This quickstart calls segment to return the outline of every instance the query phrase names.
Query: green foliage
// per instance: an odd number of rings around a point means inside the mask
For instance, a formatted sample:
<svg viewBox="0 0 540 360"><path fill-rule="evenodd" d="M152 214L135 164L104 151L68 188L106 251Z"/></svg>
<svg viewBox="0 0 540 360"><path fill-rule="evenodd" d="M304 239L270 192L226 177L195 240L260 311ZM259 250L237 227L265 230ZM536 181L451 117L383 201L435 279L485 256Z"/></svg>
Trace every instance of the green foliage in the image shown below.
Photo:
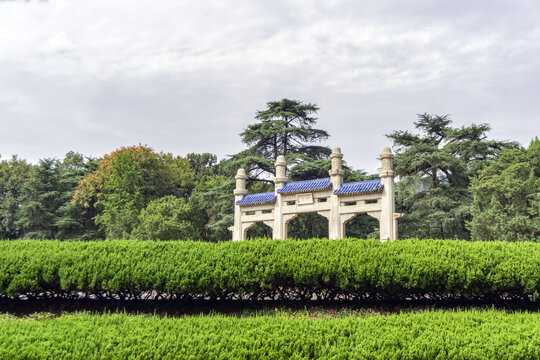
<svg viewBox="0 0 540 360"><path fill-rule="evenodd" d="M134 234L135 237L146 239L159 240L187 239L193 236L195 231L191 222L191 209L185 200L171 195L163 197L152 201L142 210L139 216L139 220L140 224Z"/></svg>
<svg viewBox="0 0 540 360"><path fill-rule="evenodd" d="M329 172L331 168L331 159L317 159L315 160L307 161L294 166L289 172L288 176L291 181L297 181L329 177ZM354 170L347 165L344 161L343 166L344 173L343 178L344 182L354 182L378 178L378 175L368 175L364 170Z"/></svg>
<svg viewBox="0 0 540 360"><path fill-rule="evenodd" d="M102 237L93 220L95 213L93 208L88 209L76 204L72 204L71 201L77 187L79 181L89 174L97 169L99 160L95 158L86 158L82 155L74 152L68 152L63 161L57 163L60 173L59 187L60 189L59 199L61 204L56 212L57 216L54 224L57 229L57 238L61 239L80 240L88 240Z"/></svg>
<svg viewBox="0 0 540 360"><path fill-rule="evenodd" d="M414 125L422 133L416 134L405 131L396 131L386 136L393 140L396 153L395 162L395 170L401 181L396 188L397 194L398 211L404 212L405 216L400 222L400 234L405 237L438 238L469 238L469 232L465 225L470 216L472 197L468 189L470 177L475 175L484 167L496 159L502 149L518 147L516 143L511 143L486 139L486 133L491 129L487 124L473 125L454 129L448 115L442 116L422 114Z"/></svg>
<svg viewBox="0 0 540 360"><path fill-rule="evenodd" d="M352 219L346 223L346 236L353 238L373 238L377 239L380 238L379 227L379 222L377 219L370 216L366 214L359 214Z"/></svg>
<svg viewBox="0 0 540 360"><path fill-rule="evenodd" d="M531 144L528 149L516 149L503 151L499 160L484 168L471 182L471 189L474 199L472 210L473 220L469 223L473 240L494 240L498 239L508 241L540 241L540 141L537 137Z"/></svg>
<svg viewBox="0 0 540 360"><path fill-rule="evenodd" d="M31 238L88 239L98 237L97 230L93 223L93 214L80 207L72 205L70 201L77 186L78 181L95 169L97 165L97 159L85 159L82 155L71 152L65 155L64 161L53 159L41 160L37 166L31 166L15 158L9 163L3 162L0 168L0 175L4 180L0 186L0 197L4 196L2 206L3 222L5 228L3 238L17 238L22 237Z"/></svg>
<svg viewBox="0 0 540 360"><path fill-rule="evenodd" d="M52 159L45 159L40 161L38 165L32 168L31 174L23 186L21 199L21 205L18 211L18 219L16 223L23 231L26 238L55 238L58 231L56 224L58 210L61 206L60 171L56 160Z"/></svg>
<svg viewBox="0 0 540 360"><path fill-rule="evenodd" d="M330 148L313 144L327 139L329 135L326 131L313 128L316 123L317 118L310 116L320 110L316 104L304 104L298 100L283 99L279 101L267 102L267 109L257 112L256 116L257 122L248 126L241 134L243 143L250 147L239 154L234 155L232 159L235 167L243 167L252 181L264 179L261 175L275 174L274 162L278 155L285 155L287 162L291 165L328 158L331 152Z"/></svg>
<svg viewBox="0 0 540 360"><path fill-rule="evenodd" d="M449 240L407 240L385 243L375 240L302 240L263 240L215 243L184 241L155 242L131 240L88 242L37 241L27 240L0 242L0 296L71 296L79 292L107 297L116 294L123 298L137 298L149 293L168 294L175 298L196 298L229 299L241 297L253 299L332 299L337 297L348 299L398 299L427 297L431 300L455 298L484 299L537 299L540 289L540 244L529 242L476 242Z"/></svg>
<svg viewBox="0 0 540 360"><path fill-rule="evenodd" d="M246 237L248 239L265 238L272 239L273 234L272 232L272 228L265 224L260 222L258 222L249 228L247 232Z"/></svg>
<svg viewBox="0 0 540 360"><path fill-rule="evenodd" d="M0 162L0 239L19 238L22 234L22 230L20 226L16 224L17 216L17 211L21 204L22 198L22 188L24 183L28 178L31 170L31 166L25 160L21 160L14 156L9 161L5 160Z"/></svg>
<svg viewBox="0 0 540 360"><path fill-rule="evenodd" d="M217 242L231 237L228 227L232 226L234 221L234 197L233 193L235 186L235 180L231 178L227 178L223 176L218 176L205 182L199 183L190 197L189 204L192 210L192 223L195 229L192 238L200 238L204 240Z"/></svg>
<svg viewBox="0 0 540 360"><path fill-rule="evenodd" d="M297 239L322 238L328 238L328 220L324 217L316 213L304 213L299 215L288 223L288 238Z"/></svg>
<svg viewBox="0 0 540 360"><path fill-rule="evenodd" d="M220 171L219 166L217 162L217 156L213 154L209 153L204 153L200 154L194 153L189 153L186 157L189 162L191 168L196 179L200 180L217 176Z"/></svg>
<svg viewBox="0 0 540 360"><path fill-rule="evenodd" d="M52 359L249 359L463 359L477 360L492 359L540 359L540 315L536 313L523 313L509 314L489 310L452 312L436 311L419 314L408 313L359 319L295 320L282 317L265 317L244 318L204 315L175 318L142 315L112 314L99 315L79 314L50 319L33 321L18 319L0 320L0 357L4 359L27 359L31 358Z"/></svg>
<svg viewBox="0 0 540 360"><path fill-rule="evenodd" d="M107 237L117 237L126 238L130 237L132 232L139 224L139 215L149 202L167 195L174 195L178 197L188 197L195 185L194 175L191 169L189 160L185 158L172 156L172 154L156 153L151 148L143 146L134 146L119 149L108 155L99 163L99 168L80 182L78 188L73 197L73 203L88 209L94 207L97 212L94 220Z"/></svg>

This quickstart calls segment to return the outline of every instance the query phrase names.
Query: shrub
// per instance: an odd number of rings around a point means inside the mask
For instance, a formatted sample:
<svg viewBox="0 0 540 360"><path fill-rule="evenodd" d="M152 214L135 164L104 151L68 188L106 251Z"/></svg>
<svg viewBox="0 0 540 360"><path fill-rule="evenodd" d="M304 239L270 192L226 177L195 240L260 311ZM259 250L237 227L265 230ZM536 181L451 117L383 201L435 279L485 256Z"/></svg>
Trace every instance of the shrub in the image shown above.
<svg viewBox="0 0 540 360"><path fill-rule="evenodd" d="M540 290L540 243L472 242L452 240L409 240L381 243L377 240L326 240L314 239L305 241L283 240L264 240L212 243L185 241L156 242L150 241L115 240L96 242L70 242L29 240L0 242L0 295L13 297L23 295L28 297L51 296L79 296L80 292L87 295L127 298L141 298L153 292L175 298L248 299L351 299L420 298L439 299L452 298L483 299L536 299Z"/></svg>

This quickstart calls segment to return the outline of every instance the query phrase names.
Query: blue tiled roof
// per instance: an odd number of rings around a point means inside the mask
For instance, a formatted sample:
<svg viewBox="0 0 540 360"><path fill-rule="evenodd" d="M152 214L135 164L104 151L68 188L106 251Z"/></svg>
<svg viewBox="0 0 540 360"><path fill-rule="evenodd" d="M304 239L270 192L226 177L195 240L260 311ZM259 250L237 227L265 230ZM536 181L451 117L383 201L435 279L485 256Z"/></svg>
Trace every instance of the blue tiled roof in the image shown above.
<svg viewBox="0 0 540 360"><path fill-rule="evenodd" d="M288 193L303 192L317 190L323 190L331 187L331 183L330 178L321 178L323 179L303 180L305 181L290 182L285 184L284 187L278 190L279 193Z"/></svg>
<svg viewBox="0 0 540 360"><path fill-rule="evenodd" d="M370 180L359 182L345 183L338 189L333 192L338 195L343 194L347 194L367 192L371 192L378 191L383 188L383 184L381 184L380 178L375 180Z"/></svg>
<svg viewBox="0 0 540 360"><path fill-rule="evenodd" d="M257 204L259 204L271 202L275 200L277 195L273 192L265 192L267 193L263 193L249 194L245 195L243 199L237 202L238 205Z"/></svg>

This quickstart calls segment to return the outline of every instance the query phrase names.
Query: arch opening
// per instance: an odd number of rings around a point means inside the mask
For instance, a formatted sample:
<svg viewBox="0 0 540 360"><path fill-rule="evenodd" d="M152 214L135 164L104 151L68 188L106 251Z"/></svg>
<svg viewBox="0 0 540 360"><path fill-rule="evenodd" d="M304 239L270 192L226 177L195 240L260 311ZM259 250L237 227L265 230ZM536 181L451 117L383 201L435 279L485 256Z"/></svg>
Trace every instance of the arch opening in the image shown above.
<svg viewBox="0 0 540 360"><path fill-rule="evenodd" d="M272 237L272 228L262 222L258 222L253 225L247 229L246 235L246 239L263 238L267 238L271 239Z"/></svg>
<svg viewBox="0 0 540 360"><path fill-rule="evenodd" d="M366 214L367 213L363 213L357 215L345 224L345 237L351 238L368 239L375 238L379 239L379 220L373 217Z"/></svg>
<svg viewBox="0 0 540 360"><path fill-rule="evenodd" d="M327 218L318 214L315 211L310 213L302 213L297 216L287 224L287 232L289 238L303 239L318 238L328 238L328 232L329 230Z"/></svg>

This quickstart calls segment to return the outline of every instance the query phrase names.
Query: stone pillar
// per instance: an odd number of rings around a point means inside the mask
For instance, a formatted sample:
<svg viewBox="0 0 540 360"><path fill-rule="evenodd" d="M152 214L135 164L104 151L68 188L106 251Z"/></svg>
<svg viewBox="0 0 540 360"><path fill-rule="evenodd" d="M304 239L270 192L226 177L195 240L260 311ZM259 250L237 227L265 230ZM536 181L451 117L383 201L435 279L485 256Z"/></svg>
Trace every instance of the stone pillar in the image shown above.
<svg viewBox="0 0 540 360"><path fill-rule="evenodd" d="M394 218L393 231L394 231L393 235L393 239L396 240L398 239L398 219L402 218L405 215L402 213L394 213L393 220Z"/></svg>
<svg viewBox="0 0 540 360"><path fill-rule="evenodd" d="M241 220L242 214L241 207L236 203L241 200L242 200L247 193L246 186L246 179L247 177L244 169L240 168L237 173L235 177L236 181L236 187L234 191L235 199L234 223L233 230L233 234L232 241L238 241L245 240L245 233L242 228L242 224Z"/></svg>
<svg viewBox="0 0 540 360"><path fill-rule="evenodd" d="M380 239L382 242L395 240L395 235L397 232L397 224L394 230L394 213L395 209L394 180L395 173L393 169L393 160L394 156L389 147L384 147L381 156L382 167L379 174L383 188L381 202L380 234Z"/></svg>
<svg viewBox="0 0 540 360"><path fill-rule="evenodd" d="M339 147L335 147L330 155L331 159L331 169L329 173L332 185L332 191L330 199L330 203L331 207L329 219L329 239L338 239L343 238L343 227L341 223L340 210L339 211L340 203L339 196L333 193L334 191L340 188L343 182L343 176L344 172L342 168L342 161L343 155Z"/></svg>
<svg viewBox="0 0 540 360"><path fill-rule="evenodd" d="M357 215L359 214L357 213L352 213L350 214L346 214L340 215L341 233L341 237L344 238L346 237L346 224Z"/></svg>
<svg viewBox="0 0 540 360"><path fill-rule="evenodd" d="M275 173L276 175L274 179L276 198L274 216L273 239L285 239L287 236L287 225L283 218L282 209L283 202L281 194L277 192L284 186L287 181L286 172L286 163L284 155L279 155L276 160L275 165Z"/></svg>

